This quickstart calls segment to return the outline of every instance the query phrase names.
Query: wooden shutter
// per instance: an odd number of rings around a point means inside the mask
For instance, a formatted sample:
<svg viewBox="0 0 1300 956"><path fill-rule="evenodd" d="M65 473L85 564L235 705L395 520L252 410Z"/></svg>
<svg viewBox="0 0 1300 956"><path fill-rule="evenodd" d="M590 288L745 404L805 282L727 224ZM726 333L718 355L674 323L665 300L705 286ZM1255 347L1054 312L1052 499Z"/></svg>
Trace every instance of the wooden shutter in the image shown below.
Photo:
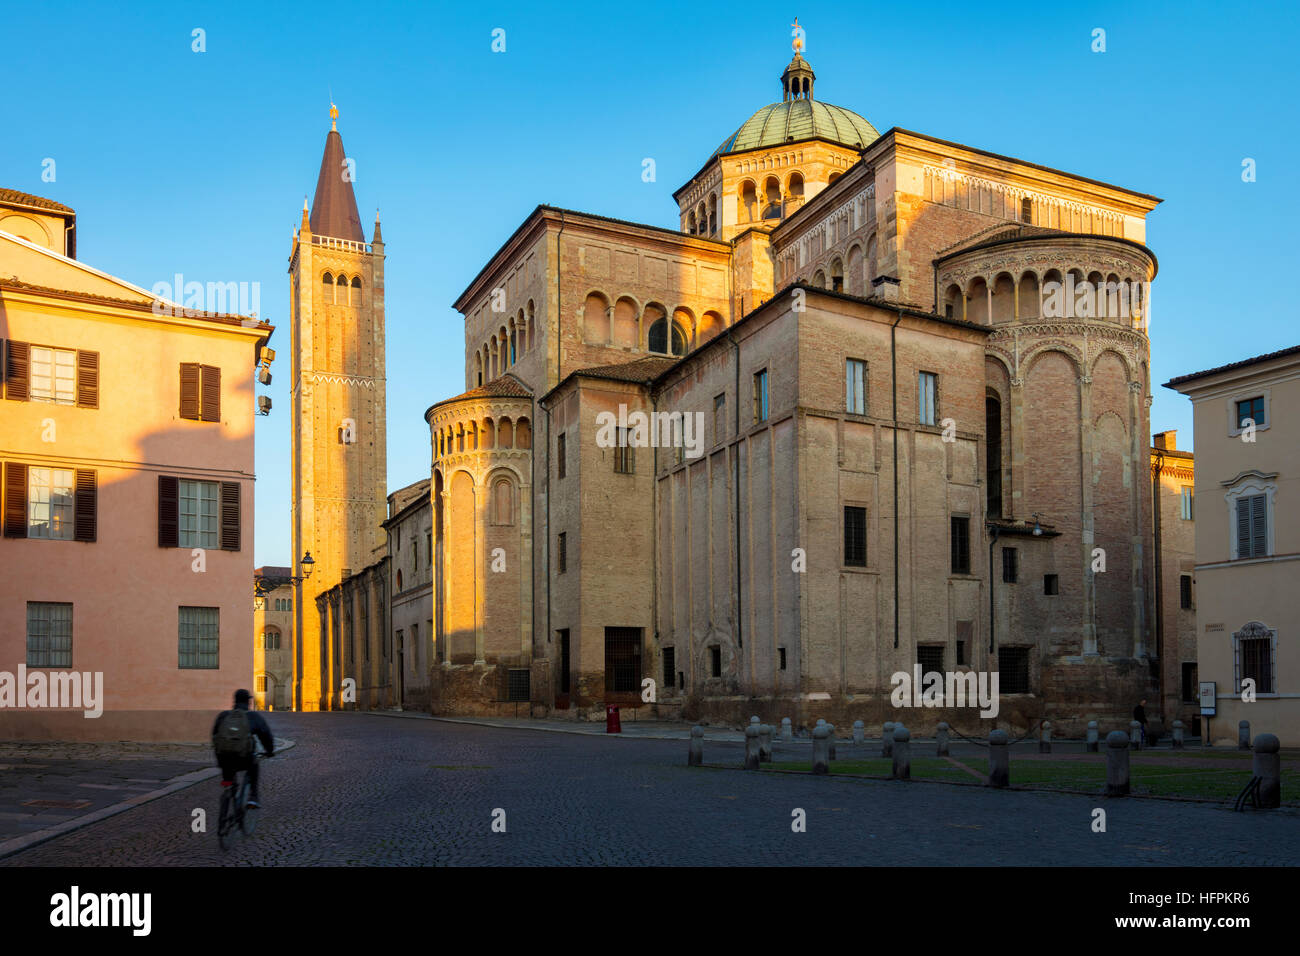
<svg viewBox="0 0 1300 956"><path fill-rule="evenodd" d="M27 538L27 484L28 478L26 465L7 461L4 465L4 537Z"/></svg>
<svg viewBox="0 0 1300 956"><path fill-rule="evenodd" d="M158 479L158 545L165 548L178 547L179 515L178 488L178 479L174 476L160 475Z"/></svg>
<svg viewBox="0 0 1300 956"><path fill-rule="evenodd" d="M240 486L238 482L221 482L220 487L220 546L222 550L239 551L241 541Z"/></svg>
<svg viewBox="0 0 1300 956"><path fill-rule="evenodd" d="M75 473L74 540L85 542L95 542L97 535L97 490L96 471L77 469Z"/></svg>
<svg viewBox="0 0 1300 956"><path fill-rule="evenodd" d="M200 420L200 366L196 363L181 363L180 368L180 415L181 419Z"/></svg>
<svg viewBox="0 0 1300 956"><path fill-rule="evenodd" d="M208 422L219 422L221 418L220 386L221 376L221 368L208 366L201 366L201 420Z"/></svg>
<svg viewBox="0 0 1300 956"><path fill-rule="evenodd" d="M1265 495L1257 495L1251 497L1251 533L1253 541L1252 556L1261 557L1267 553L1266 540L1267 531L1266 510L1267 499Z"/></svg>
<svg viewBox="0 0 1300 956"><path fill-rule="evenodd" d="M30 348L29 343L10 340L7 344L5 360L5 398L12 400L28 401L29 397L29 360Z"/></svg>
<svg viewBox="0 0 1300 956"><path fill-rule="evenodd" d="M98 408L99 374L99 353L94 351L78 350L76 358L76 406L87 408Z"/></svg>
<svg viewBox="0 0 1300 956"><path fill-rule="evenodd" d="M1237 550L1239 559L1251 556L1251 541L1250 498L1238 498L1236 505L1237 531Z"/></svg>

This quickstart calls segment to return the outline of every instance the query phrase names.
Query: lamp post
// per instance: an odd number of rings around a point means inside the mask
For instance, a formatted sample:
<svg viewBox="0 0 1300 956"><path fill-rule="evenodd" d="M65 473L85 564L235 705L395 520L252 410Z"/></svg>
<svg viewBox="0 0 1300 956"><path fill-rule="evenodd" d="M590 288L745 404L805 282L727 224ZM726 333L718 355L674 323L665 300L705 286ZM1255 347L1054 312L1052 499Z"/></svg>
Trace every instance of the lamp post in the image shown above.
<svg viewBox="0 0 1300 956"><path fill-rule="evenodd" d="M261 609L266 595L287 583L292 584L301 583L311 576L315 562L308 550L298 562L302 573L298 575L290 575L286 577L262 577L255 579L255 609Z"/></svg>

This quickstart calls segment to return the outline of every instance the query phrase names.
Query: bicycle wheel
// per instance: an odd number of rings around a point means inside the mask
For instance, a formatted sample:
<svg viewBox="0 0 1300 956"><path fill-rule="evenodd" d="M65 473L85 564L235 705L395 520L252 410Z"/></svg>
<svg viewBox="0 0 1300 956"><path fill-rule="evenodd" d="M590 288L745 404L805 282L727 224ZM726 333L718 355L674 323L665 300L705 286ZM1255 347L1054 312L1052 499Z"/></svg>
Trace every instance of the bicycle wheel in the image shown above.
<svg viewBox="0 0 1300 956"><path fill-rule="evenodd" d="M228 850L231 842L231 834L234 824L233 787L223 787L221 797L217 829L219 844L222 850Z"/></svg>
<svg viewBox="0 0 1300 956"><path fill-rule="evenodd" d="M256 828L257 816L257 810L248 808L248 802L250 787L246 771L240 785L239 804L239 829L245 834L252 834Z"/></svg>

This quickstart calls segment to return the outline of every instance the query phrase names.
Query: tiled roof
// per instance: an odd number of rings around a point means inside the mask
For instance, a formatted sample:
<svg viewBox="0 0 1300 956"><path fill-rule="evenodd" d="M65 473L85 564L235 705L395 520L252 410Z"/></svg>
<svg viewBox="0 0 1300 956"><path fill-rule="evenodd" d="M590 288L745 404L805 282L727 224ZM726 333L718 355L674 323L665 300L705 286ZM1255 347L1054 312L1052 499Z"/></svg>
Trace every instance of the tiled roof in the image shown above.
<svg viewBox="0 0 1300 956"><path fill-rule="evenodd" d="M1300 355L1300 345L1287 348L1203 371L1176 377L1165 383L1163 387L1172 387L1182 383L1224 372L1230 371L1293 355Z"/></svg>
<svg viewBox="0 0 1300 956"><path fill-rule="evenodd" d="M498 378L484 385L436 403L431 407L435 408L452 402L480 398L500 397L531 398L533 393L526 385L511 373L506 373Z"/></svg>
<svg viewBox="0 0 1300 956"><path fill-rule="evenodd" d="M815 138L820 138L861 150L880 136L871 124L857 113L835 105L814 100L800 98L772 104L758 110L716 150L714 155L723 155L750 149L774 146Z"/></svg>
<svg viewBox="0 0 1300 956"><path fill-rule="evenodd" d="M0 187L0 203L11 203L42 208L55 212L66 213L75 213L71 208L49 199L13 189Z"/></svg>
<svg viewBox="0 0 1300 956"><path fill-rule="evenodd" d="M288 567L278 566L263 566L255 569L254 573L256 578L281 579L287 579L292 577L292 569Z"/></svg>
<svg viewBox="0 0 1300 956"><path fill-rule="evenodd" d="M607 379L645 384L655 379L680 361L681 357L672 358L662 357L644 357L624 363L576 369L573 374L586 377Z"/></svg>
<svg viewBox="0 0 1300 956"><path fill-rule="evenodd" d="M0 289L8 288L88 301L92 301L141 310L152 311L152 303L145 303L138 300L113 297L75 290L62 289L37 285L25 282L14 277L0 277ZM209 313L188 309L176 304L179 314L189 318L200 318L229 325L244 326L246 319L251 319L256 324L246 327L271 329L270 325L264 320L232 314Z"/></svg>

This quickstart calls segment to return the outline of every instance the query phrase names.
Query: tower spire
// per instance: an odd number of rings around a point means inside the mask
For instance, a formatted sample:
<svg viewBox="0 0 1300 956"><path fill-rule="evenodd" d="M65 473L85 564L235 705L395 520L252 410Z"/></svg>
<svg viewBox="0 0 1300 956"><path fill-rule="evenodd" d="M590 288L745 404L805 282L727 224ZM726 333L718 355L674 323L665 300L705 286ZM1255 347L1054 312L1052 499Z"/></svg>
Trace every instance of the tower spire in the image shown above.
<svg viewBox="0 0 1300 956"><path fill-rule="evenodd" d="M331 129L327 135L314 198L311 205L310 226L312 234L359 242L365 241L352 184L355 172L355 164L347 158L336 122L338 108L331 103Z"/></svg>
<svg viewBox="0 0 1300 956"><path fill-rule="evenodd" d="M805 45L805 30L799 26L797 17L792 25L792 47L794 55L781 77L784 101L803 98L811 101L813 97L813 86L815 75L810 64L801 56Z"/></svg>

